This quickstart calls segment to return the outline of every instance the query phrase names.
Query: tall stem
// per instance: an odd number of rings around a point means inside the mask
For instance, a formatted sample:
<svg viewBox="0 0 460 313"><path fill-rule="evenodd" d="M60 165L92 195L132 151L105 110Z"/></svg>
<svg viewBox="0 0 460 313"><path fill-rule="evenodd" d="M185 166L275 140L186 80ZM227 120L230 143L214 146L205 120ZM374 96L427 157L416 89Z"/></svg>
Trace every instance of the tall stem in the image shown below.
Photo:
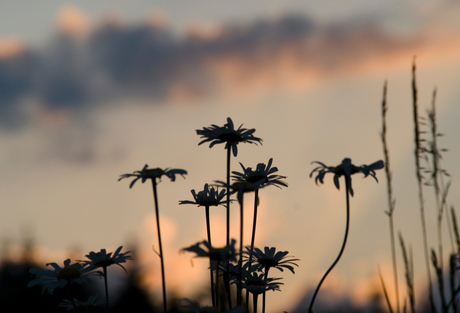
<svg viewBox="0 0 460 313"><path fill-rule="evenodd" d="M347 177L345 177L345 182L346 186L345 190L346 194L346 211L347 209L346 218L346 228L344 238L340 252L336 259L330 267L326 272L320 281L316 289L311 301L308 311L308 313L312 313L313 311L312 310L315 299L323 282L327 276L332 270L339 261L344 251L348 236L349 228L350 213L349 196L350 189L349 183Z"/></svg>
<svg viewBox="0 0 460 313"><path fill-rule="evenodd" d="M105 291L106 297L106 312L110 311L109 310L109 301L108 290L107 273L107 267L105 266L103 266L104 276Z"/></svg>
<svg viewBox="0 0 460 313"><path fill-rule="evenodd" d="M239 268L239 280L238 284L237 301L238 305L242 305L242 266L243 260L242 256L243 250L243 212L243 207L244 193L243 193L240 200L241 200L240 205L240 249Z"/></svg>
<svg viewBox="0 0 460 313"><path fill-rule="evenodd" d="M385 212L389 218L390 237L391 243L392 260L393 272L393 276L395 292L396 308L396 312L400 313L399 292L398 281L397 268L395 247L394 230L394 224L393 215L395 208L395 202L392 195L392 183L391 185L392 175L390 169L390 164L389 155L386 138L386 114L388 109L386 104L387 86L387 81L385 81L384 86L383 92L382 107L382 130L381 137L383 145L383 149L385 161L385 170L387 181L388 211Z"/></svg>
<svg viewBox="0 0 460 313"><path fill-rule="evenodd" d="M258 189L255 190L254 206L254 210L253 223L251 240L251 244L248 263L249 263L248 269L249 268L250 270L252 263L252 258L254 247L255 239L256 225L257 219L258 199ZM246 297L247 301L246 306L247 311L250 311L248 310L249 302L249 292L250 291L246 290Z"/></svg>
<svg viewBox="0 0 460 313"><path fill-rule="evenodd" d="M153 178L152 181L153 192L154 198L155 210L157 226L157 230L159 247L159 254L161 266L162 284L163 305L164 313L168 312L167 311L166 287L165 280L164 258L162 244L160 226L160 221L159 210L157 194L156 182L156 178Z"/></svg>
<svg viewBox="0 0 460 313"><path fill-rule="evenodd" d="M80 313L80 311L74 300L72 291L71 286L71 281L73 280L68 280L67 283L67 290L69 295L70 301L74 309L77 313Z"/></svg>
<svg viewBox="0 0 460 313"><path fill-rule="evenodd" d="M262 313L265 313L266 296L266 290L263 291L262 306ZM267 284L268 274L270 267L265 267L264 282L266 287Z"/></svg>
<svg viewBox="0 0 460 313"><path fill-rule="evenodd" d="M210 225L209 209L209 205L206 205L205 208L206 219L207 237L209 245L212 246L211 238ZM212 304L214 308L215 306L215 299L214 284L214 280L212 266L212 262L210 259L210 278L211 290Z"/></svg>
<svg viewBox="0 0 460 313"><path fill-rule="evenodd" d="M226 176L227 189L226 194L226 245L229 246L230 242L230 170L231 148L230 144L227 149L227 153ZM224 277L224 284L226 291L229 310L232 306L230 287L230 273L229 275L230 270L229 266L231 265L227 261L226 269Z"/></svg>
<svg viewBox="0 0 460 313"><path fill-rule="evenodd" d="M426 224L425 220L424 203L423 193L422 186L423 185L422 178L420 162L420 154L421 148L420 143L421 143L419 126L418 105L418 95L416 83L416 78L415 73L416 71L415 58L414 59L412 69L412 85L413 107L414 135L415 146L414 151L416 170L416 175L418 186L421 221L425 261L426 268L428 281L429 285L428 287L430 303L432 311L436 313L436 309L434 303L432 284L431 273L429 261L429 256L427 238Z"/></svg>

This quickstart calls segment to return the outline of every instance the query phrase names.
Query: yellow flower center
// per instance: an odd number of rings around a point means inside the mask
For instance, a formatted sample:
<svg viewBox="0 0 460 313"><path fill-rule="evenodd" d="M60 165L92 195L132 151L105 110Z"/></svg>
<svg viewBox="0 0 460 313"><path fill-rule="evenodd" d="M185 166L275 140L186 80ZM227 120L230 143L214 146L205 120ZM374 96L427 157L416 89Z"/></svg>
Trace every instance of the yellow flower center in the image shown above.
<svg viewBox="0 0 460 313"><path fill-rule="evenodd" d="M65 267L58 272L56 277L59 281L63 279L68 281L73 279L77 279L81 277L81 274L79 270L74 267L68 266L70 267Z"/></svg>

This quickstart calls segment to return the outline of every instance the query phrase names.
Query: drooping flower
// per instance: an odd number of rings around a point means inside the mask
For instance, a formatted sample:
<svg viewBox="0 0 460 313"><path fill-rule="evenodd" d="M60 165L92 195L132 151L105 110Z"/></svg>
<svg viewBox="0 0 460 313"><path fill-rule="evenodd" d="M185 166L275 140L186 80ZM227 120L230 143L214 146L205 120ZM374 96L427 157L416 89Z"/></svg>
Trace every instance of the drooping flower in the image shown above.
<svg viewBox="0 0 460 313"><path fill-rule="evenodd" d="M200 145L206 142L210 142L210 149L216 144L226 143L225 149L232 149L233 154L236 158L238 152L237 147L237 143L248 143L255 144L259 143L262 144L262 139L254 136L255 129L250 129L242 128L243 124L235 131L234 126L232 119L227 117L227 123L222 127L213 124L209 127L205 127L200 130L196 130L197 135L200 135L203 140L197 145Z"/></svg>
<svg viewBox="0 0 460 313"><path fill-rule="evenodd" d="M203 190L196 193L195 190L190 190L193 196L195 201L183 200L179 201L179 204L194 204L200 206L217 206L225 203L226 202L221 200L226 196L226 190L224 189L220 191L215 189L211 185L210 189L208 185L209 184L205 184Z"/></svg>
<svg viewBox="0 0 460 313"><path fill-rule="evenodd" d="M124 246L120 246L113 254L112 256L112 252L107 254L106 249L101 249L101 251L96 253L92 251L85 256L90 260L79 261L82 265L88 266L92 269L100 268L104 268L114 264L118 265L126 271L125 267L119 263L124 263L128 260L132 260L132 257L129 255L130 251L122 253L119 253Z"/></svg>
<svg viewBox="0 0 460 313"><path fill-rule="evenodd" d="M189 247L181 249L181 252L193 252L196 254L193 258L198 258L203 257L208 258L212 261L211 266L213 269L216 265L216 262L219 262L221 264L226 264L227 262L236 261L236 253L235 246L236 240L232 239L230 244L224 247L217 248L210 245L208 241L205 240L197 243Z"/></svg>
<svg viewBox="0 0 460 313"><path fill-rule="evenodd" d="M89 282L89 275L93 273L102 274L99 272L94 272L89 268L79 263L69 264L71 263L70 259L64 260L64 267L60 267L57 263L47 263L46 266L51 266L55 270L34 268L30 269L29 272L37 277L28 283L27 287L29 288L38 285L42 285L44 294L45 290L51 295L57 287L62 288L72 281L78 283Z"/></svg>
<svg viewBox="0 0 460 313"><path fill-rule="evenodd" d="M132 173L124 174L120 175L119 181L125 178L134 177L136 178L131 182L130 187L131 188L137 180L141 179L143 184L147 179L154 179L159 178L160 180L162 176L167 176L170 180L174 182L176 177L176 174L181 175L184 179L187 171L180 169L172 169L168 168L164 169L159 168L149 169L147 163L141 171L135 171Z"/></svg>
<svg viewBox="0 0 460 313"><path fill-rule="evenodd" d="M318 173L314 180L317 185L319 183L324 184L323 180L326 173L334 173L334 183L337 189L340 189L339 179L343 175L348 183L350 196L353 196L353 191L351 183L351 175L355 174L360 172L364 174L364 177L371 176L378 182L375 171L383 168L385 163L381 160L375 162L369 165L365 165L357 166L351 163L351 159L345 158L342 163L337 166L326 166L324 163L316 161L312 162L320 165L311 172L310 177L316 172Z"/></svg>
<svg viewBox="0 0 460 313"><path fill-rule="evenodd" d="M287 269L294 274L295 272L293 266L299 266L294 262L300 259L287 259L288 251L280 251L276 252L276 247L265 247L263 251L255 247L252 253L250 247L246 247L246 251L244 253L248 258L251 257L251 262L257 266L257 270L260 271L267 270L271 268L275 268L281 271L285 271L282 269Z"/></svg>
<svg viewBox="0 0 460 313"><path fill-rule="evenodd" d="M278 167L271 167L273 160L274 159L270 158L267 165L260 163L256 165L256 170L254 170L250 167L244 167L240 161L240 165L244 171L242 173L235 171L232 172L233 176L231 177L235 180L239 182L247 182L254 183L262 181L261 185L273 185L278 187L281 186L287 187L289 185L281 180L287 178L281 175L273 174L278 171Z"/></svg>
<svg viewBox="0 0 460 313"><path fill-rule="evenodd" d="M100 297L97 295L91 295L86 302L83 302L76 299L73 299L74 302L77 308L84 308L85 312L89 312L95 308L102 307L106 301L102 298L98 298ZM62 307L67 309L67 311L75 310L74 306L70 300L65 299L64 301L59 304L59 307Z"/></svg>

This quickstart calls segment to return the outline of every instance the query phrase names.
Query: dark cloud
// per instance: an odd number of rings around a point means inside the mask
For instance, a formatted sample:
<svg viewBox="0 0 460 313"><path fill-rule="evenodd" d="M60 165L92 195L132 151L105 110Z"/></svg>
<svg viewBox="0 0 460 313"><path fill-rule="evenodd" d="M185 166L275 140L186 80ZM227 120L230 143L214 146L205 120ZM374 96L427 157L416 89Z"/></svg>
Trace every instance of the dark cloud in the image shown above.
<svg viewBox="0 0 460 313"><path fill-rule="evenodd" d="M381 31L379 25L372 22L350 22L332 25L321 25L303 16L288 16L275 20L263 20L245 25L224 25L215 37L191 35L180 39L172 35L168 29L148 25L126 26L112 24L103 26L93 31L85 40L62 34L56 35L48 47L40 51L25 50L19 54L0 60L0 128L20 127L31 118L24 108L24 102L31 99L47 110L85 111L100 105L108 104L115 99L131 98L168 99L179 90L189 96L200 97L220 94L229 82L224 64L230 59L240 61L229 65L236 81L241 79L248 87L262 69L271 69L287 51L296 71L317 71L326 73L337 71L342 67L359 62L375 54L383 54L407 48L415 42L393 38ZM276 69L272 73L276 79Z"/></svg>

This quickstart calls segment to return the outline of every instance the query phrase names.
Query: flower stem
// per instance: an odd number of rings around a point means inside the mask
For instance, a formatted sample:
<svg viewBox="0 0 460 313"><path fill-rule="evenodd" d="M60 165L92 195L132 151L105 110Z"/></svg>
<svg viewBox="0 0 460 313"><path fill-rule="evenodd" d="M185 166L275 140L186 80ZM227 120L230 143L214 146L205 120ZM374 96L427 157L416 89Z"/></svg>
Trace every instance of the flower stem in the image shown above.
<svg viewBox="0 0 460 313"><path fill-rule="evenodd" d="M105 291L106 297L106 312L110 311L109 310L109 303L108 290L107 273L107 267L105 266L103 266L104 276Z"/></svg>
<svg viewBox="0 0 460 313"><path fill-rule="evenodd" d="M76 304L75 303L73 296L72 290L71 287L71 280L68 280L67 283L67 288L70 300L71 303L74 309L77 313L80 313L80 311Z"/></svg>
<svg viewBox="0 0 460 313"><path fill-rule="evenodd" d="M215 307L216 307L215 299L214 284L214 280L212 266L212 262L210 259L210 280L211 288L212 306ZM206 220L207 236L209 244L210 245L212 246L211 239L210 224L209 209L209 205L205 205Z"/></svg>
<svg viewBox="0 0 460 313"><path fill-rule="evenodd" d="M243 261L242 257L243 247L243 218L244 212L243 208L244 192L241 197L240 208L240 249L239 268L239 278L238 287L237 298L237 302L239 306L242 304L242 265Z"/></svg>
<svg viewBox="0 0 460 313"><path fill-rule="evenodd" d="M265 313L266 295L266 290L263 291L262 306L262 313ZM266 266L265 269L265 275L264 279L265 287L267 286L268 273L270 268L271 267Z"/></svg>
<svg viewBox="0 0 460 313"><path fill-rule="evenodd" d="M258 296L258 295L259 294L255 293L253 295L253 313L257 313Z"/></svg>
<svg viewBox="0 0 460 313"><path fill-rule="evenodd" d="M226 181L227 185L226 196L226 245L228 246L230 243L230 170L231 148L230 144L227 149L227 153L226 176ZM232 304L230 288L230 278L229 273L230 271L229 262L227 262L226 269L224 277L224 283L226 291L229 310L232 308Z"/></svg>
<svg viewBox="0 0 460 313"><path fill-rule="evenodd" d="M313 304L321 286L328 274L329 274L339 261L342 255L345 248L348 236L349 228L350 213L349 196L350 191L349 188L350 188L348 179L345 176L345 182L346 186L345 190L346 194L346 211L347 209L346 218L346 228L343 243L340 251L339 254L336 259L330 267L326 272L320 281L315 291L310 304L308 311L308 313L312 313Z"/></svg>
<svg viewBox="0 0 460 313"><path fill-rule="evenodd" d="M254 248L255 239L256 225L257 219L258 199L258 189L256 189L255 192L254 205L254 209L253 224L251 240L251 244L248 262L249 264L248 268L250 269L252 264L252 256ZM249 299L249 292L250 291L246 290L246 299ZM247 300L246 308L248 312L249 311L248 309L249 301Z"/></svg>
<svg viewBox="0 0 460 313"><path fill-rule="evenodd" d="M152 181L153 193L154 197L155 211L156 216L157 228L159 247L159 254L161 265L162 285L163 305L164 313L168 312L167 311L166 287L165 280L164 259L162 245L160 226L159 213L158 199L157 197L156 178L153 178Z"/></svg>

